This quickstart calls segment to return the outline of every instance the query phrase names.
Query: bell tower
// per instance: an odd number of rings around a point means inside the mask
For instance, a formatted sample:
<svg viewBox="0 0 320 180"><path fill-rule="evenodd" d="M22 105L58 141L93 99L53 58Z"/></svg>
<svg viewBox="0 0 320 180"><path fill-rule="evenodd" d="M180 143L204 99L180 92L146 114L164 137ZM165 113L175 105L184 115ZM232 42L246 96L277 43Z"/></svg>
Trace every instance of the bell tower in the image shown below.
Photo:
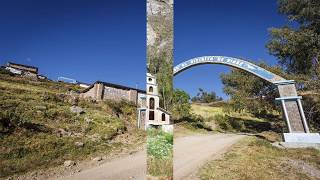
<svg viewBox="0 0 320 180"><path fill-rule="evenodd" d="M146 116L147 124L157 124L157 117L158 115L157 110L159 107L159 103L158 86L156 81L156 77L149 73L148 72L146 78L147 92L147 107Z"/></svg>

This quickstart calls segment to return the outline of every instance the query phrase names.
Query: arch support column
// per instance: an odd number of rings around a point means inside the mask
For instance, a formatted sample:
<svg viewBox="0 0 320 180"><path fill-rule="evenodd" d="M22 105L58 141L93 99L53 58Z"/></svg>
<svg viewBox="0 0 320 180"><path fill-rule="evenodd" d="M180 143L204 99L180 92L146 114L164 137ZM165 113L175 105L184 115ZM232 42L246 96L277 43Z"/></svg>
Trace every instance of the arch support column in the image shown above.
<svg viewBox="0 0 320 180"><path fill-rule="evenodd" d="M276 100L280 101L282 106L284 117L286 121L289 132L290 133L309 133L309 128L306 120L301 102L302 97L297 95L295 84L296 83L292 80L287 80L283 81L278 81L274 83L278 88L280 96L279 98L276 98Z"/></svg>
<svg viewBox="0 0 320 180"><path fill-rule="evenodd" d="M273 83L277 86L279 91L280 97L275 99L280 101L282 106L284 118L285 118L289 133L283 133L284 141L290 143L320 143L320 135L317 133L310 133L307 121L304 112L301 101L302 97L297 95L295 84L294 80L286 80L282 81L278 81Z"/></svg>

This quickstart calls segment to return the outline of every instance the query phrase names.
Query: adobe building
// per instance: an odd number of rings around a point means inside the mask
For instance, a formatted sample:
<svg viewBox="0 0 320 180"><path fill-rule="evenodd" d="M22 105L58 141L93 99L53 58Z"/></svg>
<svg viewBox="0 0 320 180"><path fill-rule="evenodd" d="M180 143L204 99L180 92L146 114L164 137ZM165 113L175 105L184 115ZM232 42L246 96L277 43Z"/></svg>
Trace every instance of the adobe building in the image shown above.
<svg viewBox="0 0 320 180"><path fill-rule="evenodd" d="M84 90L80 93L80 98L91 98L98 101L108 100L112 100L119 101L124 100L132 102L139 107L143 104L143 97L145 96L146 92L146 91L121 85L115 84L99 81L98 81L93 84Z"/></svg>
<svg viewBox="0 0 320 180"><path fill-rule="evenodd" d="M9 61L5 67L3 67L3 68L11 72L11 73L20 75L28 77L37 78L43 80L47 79L47 77L43 75L38 74L38 69L37 67L21 64L14 63L10 62Z"/></svg>
<svg viewBox="0 0 320 180"><path fill-rule="evenodd" d="M20 64L9 62L8 61L6 68L8 70L12 72L13 73L23 75L27 75L37 77L38 73L38 68L33 66L26 65Z"/></svg>

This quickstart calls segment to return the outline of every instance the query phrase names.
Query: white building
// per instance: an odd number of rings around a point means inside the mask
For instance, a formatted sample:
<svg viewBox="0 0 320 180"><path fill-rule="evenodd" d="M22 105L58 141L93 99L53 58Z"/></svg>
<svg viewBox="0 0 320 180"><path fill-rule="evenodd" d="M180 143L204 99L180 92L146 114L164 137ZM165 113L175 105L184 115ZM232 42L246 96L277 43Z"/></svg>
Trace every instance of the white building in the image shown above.
<svg viewBox="0 0 320 180"><path fill-rule="evenodd" d="M156 79L156 77L149 73L147 73L147 77L146 81L147 81L146 85L147 90L146 105L147 105L146 112L146 127L152 126L167 125L171 124L170 119L170 113L164 109L159 107L159 102L160 100L158 92L158 87Z"/></svg>

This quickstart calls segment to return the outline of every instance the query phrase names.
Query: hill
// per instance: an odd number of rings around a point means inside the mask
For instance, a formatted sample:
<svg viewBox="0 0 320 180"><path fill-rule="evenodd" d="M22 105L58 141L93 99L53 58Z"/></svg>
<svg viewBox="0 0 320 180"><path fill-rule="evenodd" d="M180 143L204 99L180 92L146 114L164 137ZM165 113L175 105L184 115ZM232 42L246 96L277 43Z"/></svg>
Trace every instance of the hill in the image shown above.
<svg viewBox="0 0 320 180"><path fill-rule="evenodd" d="M145 139L145 133L135 128L136 118L136 106L127 102L115 102L111 101L105 102L98 102L91 100L78 99L76 92L80 90L80 87L76 85L50 81L46 80L37 80L13 75L5 71L0 71L0 141L1 145L0 150L0 178L35 170L63 164L67 160L78 161L99 155L108 156L123 149L133 148L142 144Z"/></svg>

